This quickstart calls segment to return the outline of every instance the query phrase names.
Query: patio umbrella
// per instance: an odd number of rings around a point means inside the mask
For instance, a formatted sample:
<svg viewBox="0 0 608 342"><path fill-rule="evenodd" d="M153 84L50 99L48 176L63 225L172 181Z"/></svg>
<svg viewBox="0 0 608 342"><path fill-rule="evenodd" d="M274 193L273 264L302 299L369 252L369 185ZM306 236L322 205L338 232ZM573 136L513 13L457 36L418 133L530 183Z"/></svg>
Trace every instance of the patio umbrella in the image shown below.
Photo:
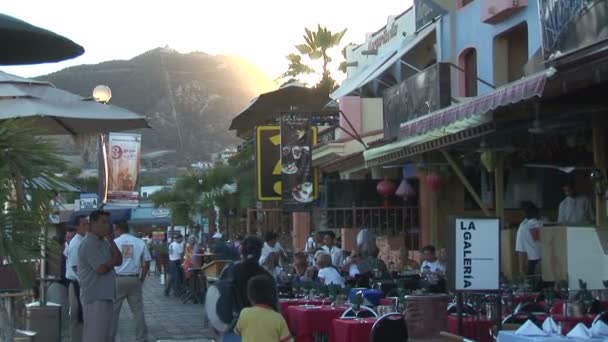
<svg viewBox="0 0 608 342"><path fill-rule="evenodd" d="M52 135L60 135L65 134L76 135L100 132L121 131L148 127L146 119L138 114L122 108L89 100L85 98L57 88L50 83L24 78L6 73L0 71L0 120L26 118L30 120L33 126L43 129L45 134Z"/></svg>
<svg viewBox="0 0 608 342"><path fill-rule="evenodd" d="M0 14L0 46L3 47L0 53L0 65L20 65L56 62L77 57L84 53L84 48L65 37L59 35L47 30L32 25L28 23L4 14Z"/></svg>
<svg viewBox="0 0 608 342"><path fill-rule="evenodd" d="M277 117L280 111L286 112L291 110L292 108L299 111L321 111L325 105L331 101L327 94L323 94L312 88L305 87L297 84L290 84L273 91L261 94L252 100L248 106L244 109L233 119L229 130L247 129L254 126L265 123Z"/></svg>

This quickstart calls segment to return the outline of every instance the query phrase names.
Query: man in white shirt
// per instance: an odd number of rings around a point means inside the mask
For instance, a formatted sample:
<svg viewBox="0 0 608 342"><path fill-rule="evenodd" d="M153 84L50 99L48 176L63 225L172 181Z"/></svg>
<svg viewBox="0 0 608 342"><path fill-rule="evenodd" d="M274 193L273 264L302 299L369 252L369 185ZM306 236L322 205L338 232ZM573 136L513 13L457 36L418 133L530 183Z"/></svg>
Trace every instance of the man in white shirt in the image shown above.
<svg viewBox="0 0 608 342"><path fill-rule="evenodd" d="M588 198L578 194L573 184L567 184L563 186L563 190L566 197L562 201L559 206L558 221L561 224L576 224L576 225L589 223L593 223L593 212L591 204Z"/></svg>
<svg viewBox="0 0 608 342"><path fill-rule="evenodd" d="M515 249L518 254L518 259L519 269L522 275L526 275L530 276L535 274L537 266L541 259L540 230L542 223L537 219L539 212L538 208L531 202L524 202L521 207L525 212L526 217L521 223L518 228L516 236L516 244Z"/></svg>
<svg viewBox="0 0 608 342"><path fill-rule="evenodd" d="M70 337L72 342L78 342L82 341L83 327L83 313L80 298L80 288L78 276L78 264L79 260L78 253L80 245L85 235L89 229L89 223L86 216L81 215L76 217L76 232L69 242L66 249L66 277L70 283L69 288L69 325Z"/></svg>
<svg viewBox="0 0 608 342"><path fill-rule="evenodd" d="M182 259L184 254L183 237L180 233L177 233L175 237L173 242L169 246L169 281L165 290L165 296L169 296L170 291L173 289L174 293L176 296L181 289L182 283L182 271L181 267Z"/></svg>
<svg viewBox="0 0 608 342"><path fill-rule="evenodd" d="M263 265L270 253L277 253L279 256L279 260L285 260L286 255L281 244L277 241L278 237L277 233L271 232L267 232L265 235L265 242L262 249L262 253L259 261L260 265Z"/></svg>
<svg viewBox="0 0 608 342"><path fill-rule="evenodd" d="M432 245L428 245L422 249L424 261L423 261L420 269L420 273L429 273L427 272L443 274L445 275L446 271L446 265L439 260L436 255L436 248Z"/></svg>
<svg viewBox="0 0 608 342"><path fill-rule="evenodd" d="M343 253L341 249L334 245L335 241L335 233L332 231L330 231L325 234L324 241L324 246L322 247L331 257L332 261L332 265L340 269L343 264Z"/></svg>
<svg viewBox="0 0 608 342"><path fill-rule="evenodd" d="M307 253L309 266L310 265L314 265L315 263L315 259L314 257L315 251L323 245L323 237L321 233L319 232L315 232L317 233L311 233L311 235L308 239L305 247L304 252Z"/></svg>
<svg viewBox="0 0 608 342"><path fill-rule="evenodd" d="M135 321L135 341L142 342L147 340L147 330L144 313L143 302L143 284L149 270L151 258L148 248L143 240L128 234L128 225L126 221L120 221L115 226L115 243L121 252L123 263L119 266L115 267L116 277L116 298L114 302L114 313L112 329L112 337L115 341L118 328L119 317L124 299L127 299Z"/></svg>

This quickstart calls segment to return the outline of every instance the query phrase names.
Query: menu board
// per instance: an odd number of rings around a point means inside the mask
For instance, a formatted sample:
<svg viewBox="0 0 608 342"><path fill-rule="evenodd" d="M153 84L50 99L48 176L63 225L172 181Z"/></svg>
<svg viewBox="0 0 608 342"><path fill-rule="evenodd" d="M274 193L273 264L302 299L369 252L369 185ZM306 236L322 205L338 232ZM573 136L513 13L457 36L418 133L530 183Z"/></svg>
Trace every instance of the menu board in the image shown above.
<svg viewBox="0 0 608 342"><path fill-rule="evenodd" d="M302 114L284 114L281 117L280 135L281 133L281 164L282 186L282 206L285 211L308 211L312 210L312 203L314 199L314 172L312 164L312 146L313 140L310 117Z"/></svg>

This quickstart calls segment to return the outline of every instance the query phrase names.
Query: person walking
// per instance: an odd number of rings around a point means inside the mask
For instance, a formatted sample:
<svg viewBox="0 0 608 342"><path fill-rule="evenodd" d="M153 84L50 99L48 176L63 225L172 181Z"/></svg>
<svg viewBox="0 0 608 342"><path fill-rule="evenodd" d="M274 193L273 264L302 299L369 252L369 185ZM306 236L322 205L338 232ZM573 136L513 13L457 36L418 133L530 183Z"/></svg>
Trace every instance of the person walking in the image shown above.
<svg viewBox="0 0 608 342"><path fill-rule="evenodd" d="M78 254L81 243L89 229L89 223L87 217L83 215L79 215L76 219L76 233L67 247L66 276L69 282L69 330L71 342L81 342L83 333L83 314L80 293L80 288L78 274L78 265L79 259Z"/></svg>
<svg viewBox="0 0 608 342"><path fill-rule="evenodd" d="M169 245L169 272L170 276L168 284L165 290L165 296L169 296L170 292L173 289L174 296L177 296L182 289L182 270L181 265L184 253L183 241L183 237L179 232L175 237L174 241Z"/></svg>
<svg viewBox="0 0 608 342"><path fill-rule="evenodd" d="M127 300L135 321L135 341L140 342L147 341L147 328L145 320L143 302L143 284L150 268L151 256L146 243L142 240L128 233L128 225L126 221L118 221L115 226L115 244L121 252L123 263L119 266L115 267L116 277L116 298L114 302L114 309L112 329L112 335L113 341L115 341L118 329L119 318L123 302Z"/></svg>
<svg viewBox="0 0 608 342"><path fill-rule="evenodd" d="M112 342L111 329L113 318L113 307L116 294L116 278L114 267L122 265L122 254L114 242L109 213L102 210L96 210L89 216L90 230L81 242L78 253L78 276L81 292L81 298L83 309L84 324L83 329L83 341L90 342Z"/></svg>

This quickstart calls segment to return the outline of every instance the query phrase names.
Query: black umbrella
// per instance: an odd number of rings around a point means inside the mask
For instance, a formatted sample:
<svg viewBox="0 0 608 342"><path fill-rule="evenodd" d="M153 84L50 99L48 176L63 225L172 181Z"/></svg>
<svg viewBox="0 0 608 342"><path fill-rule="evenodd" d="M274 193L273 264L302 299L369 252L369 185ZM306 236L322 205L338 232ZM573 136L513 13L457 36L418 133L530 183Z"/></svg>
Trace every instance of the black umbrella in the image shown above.
<svg viewBox="0 0 608 342"><path fill-rule="evenodd" d="M65 37L56 34L50 31L37 27L25 22L7 15L0 14L0 45L2 48L0 51L0 65L23 65L56 62L77 57L84 53L84 48Z"/></svg>

